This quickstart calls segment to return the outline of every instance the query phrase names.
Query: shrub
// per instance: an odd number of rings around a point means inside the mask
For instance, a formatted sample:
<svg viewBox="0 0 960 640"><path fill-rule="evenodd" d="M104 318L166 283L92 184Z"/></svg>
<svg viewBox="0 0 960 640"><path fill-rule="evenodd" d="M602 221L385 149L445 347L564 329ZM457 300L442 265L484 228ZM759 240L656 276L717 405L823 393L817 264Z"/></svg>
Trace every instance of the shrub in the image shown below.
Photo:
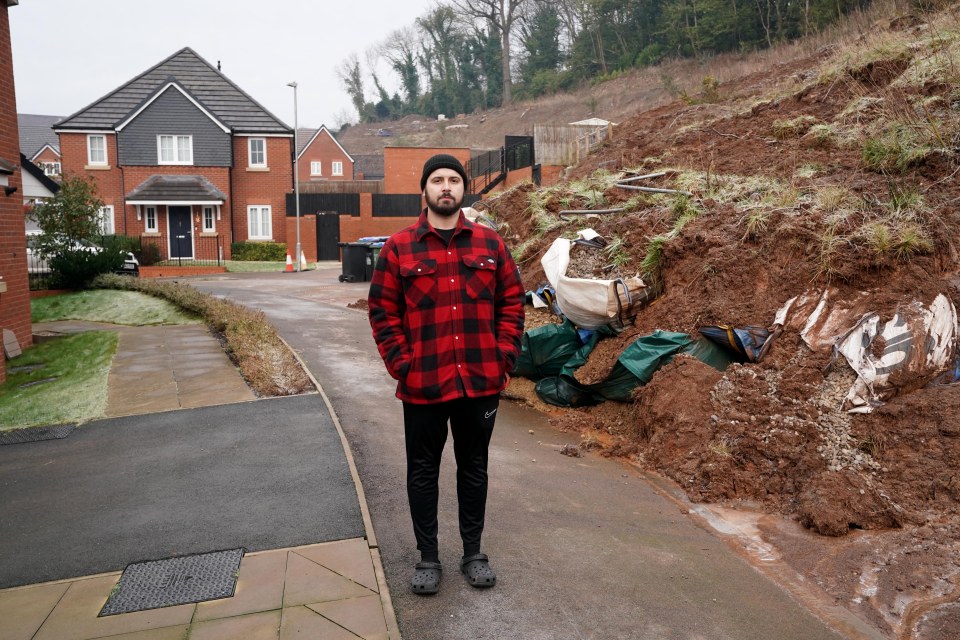
<svg viewBox="0 0 960 640"><path fill-rule="evenodd" d="M49 264L53 275L51 284L52 288L77 289L85 287L89 282L99 275L116 271L122 266L124 259L123 253L112 250L93 251L83 248L64 249L50 257Z"/></svg>
<svg viewBox="0 0 960 640"><path fill-rule="evenodd" d="M236 261L283 261L286 259L287 251L286 243L266 242L236 242L231 244L231 249L232 259Z"/></svg>

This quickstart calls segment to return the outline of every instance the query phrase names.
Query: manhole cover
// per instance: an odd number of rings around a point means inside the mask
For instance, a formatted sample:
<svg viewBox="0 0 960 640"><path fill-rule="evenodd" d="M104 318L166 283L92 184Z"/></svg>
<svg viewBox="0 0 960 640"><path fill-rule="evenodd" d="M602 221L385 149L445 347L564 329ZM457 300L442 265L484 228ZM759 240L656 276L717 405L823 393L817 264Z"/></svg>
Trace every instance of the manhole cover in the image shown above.
<svg viewBox="0 0 960 640"><path fill-rule="evenodd" d="M243 552L243 548L161 560L130 564L126 567L115 589L98 616L105 616L205 601L233 596L239 567Z"/></svg>
<svg viewBox="0 0 960 640"><path fill-rule="evenodd" d="M25 428L0 431L0 445L19 444L24 443L66 438L76 428L76 424L71 423L61 425Z"/></svg>

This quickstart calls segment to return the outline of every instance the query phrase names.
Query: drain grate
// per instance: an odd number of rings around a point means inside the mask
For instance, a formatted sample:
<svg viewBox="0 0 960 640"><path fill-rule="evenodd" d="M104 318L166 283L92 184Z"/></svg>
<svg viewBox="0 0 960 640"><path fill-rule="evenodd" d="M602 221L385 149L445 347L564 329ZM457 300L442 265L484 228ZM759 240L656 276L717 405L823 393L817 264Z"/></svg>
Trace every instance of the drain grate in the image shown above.
<svg viewBox="0 0 960 640"><path fill-rule="evenodd" d="M34 427L0 431L0 445L18 444L48 440L65 438L70 435L77 425L72 423L68 424L42 427Z"/></svg>
<svg viewBox="0 0 960 640"><path fill-rule="evenodd" d="M126 567L115 589L98 615L105 616L205 601L233 596L240 562L243 556L243 548L168 559L130 564Z"/></svg>

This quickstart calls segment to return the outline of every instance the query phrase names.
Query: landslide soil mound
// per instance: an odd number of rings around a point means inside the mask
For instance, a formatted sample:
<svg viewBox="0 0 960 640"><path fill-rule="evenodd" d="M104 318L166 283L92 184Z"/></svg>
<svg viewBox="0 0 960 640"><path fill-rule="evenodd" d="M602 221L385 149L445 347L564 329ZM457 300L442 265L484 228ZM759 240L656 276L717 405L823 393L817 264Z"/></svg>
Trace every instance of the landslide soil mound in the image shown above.
<svg viewBox="0 0 960 640"><path fill-rule="evenodd" d="M949 12L933 18L894 21L855 42L826 48L815 55L726 84L705 85L701 94L635 115L620 125L617 135L554 187L519 186L484 203L513 247L528 291L547 282L539 259L555 239L591 227L609 243L584 262L584 277L641 276L660 293L653 302L637 310L619 336L602 339L576 378L600 381L634 339L658 329L696 334L703 325L770 326L778 309L793 296L830 289L835 300L865 299L884 321L914 300L928 306L939 293L960 302L958 242L960 235L960 32L956 15ZM692 501L760 511L783 519L761 532L798 573L888 637L960 638L960 385L927 386L934 375L902 382L897 393L870 414L848 414L843 401L857 374L827 349L811 350L794 327L786 327L760 362L735 363L722 372L688 356L678 356L635 392L635 402L560 410L542 405L562 428L581 430L590 442L605 442L607 455L621 455L676 482ZM664 175L631 183L676 190L672 193L636 192L616 185L621 179L653 172ZM528 327L559 319L539 310L530 314ZM538 403L527 380L509 391ZM593 216L583 211L621 209Z"/></svg>

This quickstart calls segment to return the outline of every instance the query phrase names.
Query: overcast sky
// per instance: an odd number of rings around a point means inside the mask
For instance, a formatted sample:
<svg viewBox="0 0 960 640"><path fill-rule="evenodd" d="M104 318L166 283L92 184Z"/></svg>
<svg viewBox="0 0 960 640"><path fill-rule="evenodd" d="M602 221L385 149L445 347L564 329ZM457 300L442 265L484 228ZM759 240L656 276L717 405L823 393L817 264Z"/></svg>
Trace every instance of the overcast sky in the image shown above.
<svg viewBox="0 0 960 640"><path fill-rule="evenodd" d="M435 4L435 0L350 0L334 3L311 0L24 0L9 9L18 113L66 116L73 114L187 45L214 66L220 61L223 74L289 126L294 126L293 90L285 85L297 81L300 127L336 126L338 114L347 111L354 122L357 116L335 73L336 66L351 53L357 53L363 63L366 50L387 38L395 30L410 25Z"/></svg>

